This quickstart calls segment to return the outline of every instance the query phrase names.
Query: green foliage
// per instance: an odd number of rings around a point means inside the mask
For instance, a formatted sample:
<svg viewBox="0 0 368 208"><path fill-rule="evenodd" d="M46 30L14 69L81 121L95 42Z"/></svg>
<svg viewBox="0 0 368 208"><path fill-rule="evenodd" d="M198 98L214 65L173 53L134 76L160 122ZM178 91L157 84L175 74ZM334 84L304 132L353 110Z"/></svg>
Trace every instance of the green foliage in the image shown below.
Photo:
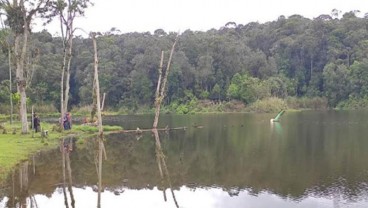
<svg viewBox="0 0 368 208"><path fill-rule="evenodd" d="M288 108L286 102L283 100L279 98L274 97L270 97L262 100L259 100L253 103L249 106L247 110L254 112L261 112L265 113L278 112L281 110L284 110Z"/></svg>
<svg viewBox="0 0 368 208"><path fill-rule="evenodd" d="M17 93L13 93L12 98L14 104L19 105L20 103L20 95L17 91Z"/></svg>
<svg viewBox="0 0 368 208"><path fill-rule="evenodd" d="M270 90L269 86L266 82L262 81L257 78L251 77L250 76L246 74L242 75L236 73L231 81L231 82L227 91L228 98L240 100L247 104L254 102L259 99L262 99L270 96Z"/></svg>
<svg viewBox="0 0 368 208"><path fill-rule="evenodd" d="M183 104L179 105L176 109L176 113L179 114L187 114L189 111L189 109L187 105Z"/></svg>
<svg viewBox="0 0 368 208"><path fill-rule="evenodd" d="M59 139L63 134L49 131L49 136L46 141L47 147L42 141L40 133L36 133L32 139L32 134L20 134L21 124L19 123L13 123L11 126L9 123L5 123L4 127L5 127L7 134L0 134L0 171L0 181L4 180L7 175L12 168L22 160L27 160L30 155L40 150L45 150L53 148L58 144ZM43 122L41 122L41 129L51 129L51 125ZM15 132L15 134L12 133Z"/></svg>
<svg viewBox="0 0 368 208"><path fill-rule="evenodd" d="M48 114L58 112L58 111L53 104L38 104L34 106L34 112L45 114Z"/></svg>
<svg viewBox="0 0 368 208"><path fill-rule="evenodd" d="M326 15L311 20L296 14L288 18L280 18L267 24L251 23L245 25L239 24L234 27L225 27L202 32L188 30L180 35L179 43L175 51L168 80L166 98L162 103L170 107L163 108L168 112L175 112L178 105L188 105L189 99L207 99L220 103L231 100L240 101L247 105L269 97L276 97L284 99L288 96L300 97L326 97L331 108L351 97L362 98L368 95L367 67L368 63L366 19L347 13L342 19L334 19ZM176 35L159 29L153 34L147 33L134 33L118 34L111 31L98 37L100 77L101 92L107 93L105 106L131 113L142 112L152 112L158 77L158 70L161 51L169 52ZM54 37L46 31L32 34L30 47L33 52L39 50L39 61L34 65L35 71L27 92L33 104L53 104L59 107L60 81L60 63L62 62L63 44L61 37ZM71 69L71 78L70 105L75 106L91 105L92 101L93 57L91 40L87 38L77 37L73 41L73 57ZM1 54L0 60L0 84L0 102L7 102L8 67L6 54ZM77 1L80 11L86 8L88 1ZM6 53L6 43L0 40L1 45ZM60 9L65 9L66 5L59 5ZM176 101L177 107L171 107ZM188 111L193 112L189 105ZM166 54L165 62L169 59Z"/></svg>
<svg viewBox="0 0 368 208"><path fill-rule="evenodd" d="M368 59L364 59L360 62L356 60L353 65L350 68L350 75L349 79L351 82L351 93L349 93L355 97L362 98L363 98L368 96Z"/></svg>
<svg viewBox="0 0 368 208"><path fill-rule="evenodd" d="M221 90L220 86L216 83L211 92L211 95L212 99L217 100L215 99L220 100L221 98Z"/></svg>
<svg viewBox="0 0 368 208"><path fill-rule="evenodd" d="M299 98L295 97L289 97L286 99L287 105L288 107L294 109L327 109L328 107L328 102L327 98L321 97L314 97L310 98L306 97Z"/></svg>
<svg viewBox="0 0 368 208"><path fill-rule="evenodd" d="M199 96L200 99L208 99L210 94L208 91L202 91Z"/></svg>
<svg viewBox="0 0 368 208"><path fill-rule="evenodd" d="M87 106L82 106L80 107L74 106L71 111L73 114L82 115L90 115L92 109L92 105L85 105Z"/></svg>
<svg viewBox="0 0 368 208"><path fill-rule="evenodd" d="M271 96L274 97L285 98L287 95L288 94L287 90L287 86L286 84L281 78L277 77L270 77L266 82L269 88Z"/></svg>
<svg viewBox="0 0 368 208"><path fill-rule="evenodd" d="M348 110L357 109L368 109L368 96L362 98L352 97L351 97L347 100L345 100L337 104L339 105L335 106L339 109L350 109Z"/></svg>
<svg viewBox="0 0 368 208"><path fill-rule="evenodd" d="M330 105L335 107L337 103L348 98L350 89L351 87L351 80L349 80L349 72L348 68L344 65L336 65L331 63L331 64L326 65L326 66L323 73L325 94L328 99Z"/></svg>

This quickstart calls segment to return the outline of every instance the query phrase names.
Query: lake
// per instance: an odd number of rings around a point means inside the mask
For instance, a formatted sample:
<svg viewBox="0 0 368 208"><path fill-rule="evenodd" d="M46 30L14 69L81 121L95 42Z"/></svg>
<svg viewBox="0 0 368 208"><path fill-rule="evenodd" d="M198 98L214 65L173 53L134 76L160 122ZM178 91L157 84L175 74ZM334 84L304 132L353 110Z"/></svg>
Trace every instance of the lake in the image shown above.
<svg viewBox="0 0 368 208"><path fill-rule="evenodd" d="M93 139L78 140L70 139L74 144L65 157L58 147L47 153L38 153L28 161L24 162L9 176L8 185L0 190L0 207L36 207L40 208L75 207L102 207L106 208L135 207L214 207L218 208L261 207L368 207L368 130L367 111L305 111L301 112L286 112L279 123L269 123L274 114L219 114L197 115L161 115L159 123L160 128L187 127L183 129L158 132L159 139L152 132L117 134L106 136L105 145L106 157L103 161L102 170L102 191L98 203L97 146ZM153 116L115 116L104 118L104 124L121 125L125 129L150 128L153 122ZM84 149L80 147L83 142ZM62 165L65 160L66 166Z"/></svg>

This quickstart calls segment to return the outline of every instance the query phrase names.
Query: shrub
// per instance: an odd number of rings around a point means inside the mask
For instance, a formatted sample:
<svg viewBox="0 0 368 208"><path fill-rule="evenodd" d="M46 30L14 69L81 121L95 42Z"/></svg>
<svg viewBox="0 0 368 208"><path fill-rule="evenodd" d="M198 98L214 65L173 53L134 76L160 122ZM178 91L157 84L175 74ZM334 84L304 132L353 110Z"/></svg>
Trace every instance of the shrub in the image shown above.
<svg viewBox="0 0 368 208"><path fill-rule="evenodd" d="M73 107L71 111L73 114L84 115L90 114L92 110L92 105L87 105L85 106L77 107Z"/></svg>
<svg viewBox="0 0 368 208"><path fill-rule="evenodd" d="M327 98L321 97L315 97L311 98L305 97L300 98L292 97L288 97L286 101L289 108L298 109L327 109L328 107L328 102Z"/></svg>
<svg viewBox="0 0 368 208"><path fill-rule="evenodd" d="M189 113L189 110L187 105L183 104L182 104L178 106L176 110L176 113L179 114L185 114Z"/></svg>
<svg viewBox="0 0 368 208"><path fill-rule="evenodd" d="M352 110L361 109L368 109L368 97L361 98L351 97L347 100L343 101L339 103L338 102L337 108L342 109L354 109Z"/></svg>
<svg viewBox="0 0 368 208"><path fill-rule="evenodd" d="M45 114L48 114L58 112L58 111L54 105L52 104L36 104L38 105L34 105L34 112Z"/></svg>
<svg viewBox="0 0 368 208"><path fill-rule="evenodd" d="M269 113L273 112L277 112L284 109L287 109L287 105L285 101L279 98L273 97L269 97L271 98L266 98L262 100L259 100L251 104L248 109L249 111L260 112Z"/></svg>
<svg viewBox="0 0 368 208"><path fill-rule="evenodd" d="M224 111L231 112L239 112L245 109L245 104L243 102L235 100L231 100L231 101L225 103L224 106Z"/></svg>

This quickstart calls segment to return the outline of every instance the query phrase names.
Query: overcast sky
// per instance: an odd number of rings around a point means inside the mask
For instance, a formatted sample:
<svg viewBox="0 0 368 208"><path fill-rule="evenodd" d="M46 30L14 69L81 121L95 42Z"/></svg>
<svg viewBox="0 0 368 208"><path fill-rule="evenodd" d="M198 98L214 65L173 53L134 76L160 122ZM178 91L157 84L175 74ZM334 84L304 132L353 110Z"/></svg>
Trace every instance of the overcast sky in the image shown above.
<svg viewBox="0 0 368 208"><path fill-rule="evenodd" d="M157 29L161 28L167 32L172 31L176 32L180 30L182 32L188 29L206 31L212 28L218 29L223 26L228 22L232 21L238 24L246 24L250 22L255 21L262 23L275 20L281 15L289 16L295 14L299 14L308 18L313 18L323 14L331 14L332 9L338 9L343 13L354 10L359 10L361 16L368 12L368 0L91 0L95 5L86 10L85 17L81 17L76 20L76 27L83 28L86 32L94 31L105 32L114 27L124 33L129 32L152 32ZM56 36L59 29L56 23L43 27L34 29L46 29Z"/></svg>

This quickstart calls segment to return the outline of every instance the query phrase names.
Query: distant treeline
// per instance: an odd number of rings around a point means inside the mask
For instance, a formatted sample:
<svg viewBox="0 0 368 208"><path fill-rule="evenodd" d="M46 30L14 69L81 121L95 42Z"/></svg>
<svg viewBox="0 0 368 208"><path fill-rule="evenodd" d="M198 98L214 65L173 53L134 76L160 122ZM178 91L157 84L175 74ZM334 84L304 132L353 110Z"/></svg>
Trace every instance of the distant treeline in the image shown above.
<svg viewBox="0 0 368 208"><path fill-rule="evenodd" d="M262 24L254 22L245 25L229 22L223 28L200 32L187 30L180 35L174 56L168 82L168 88L165 105L173 104L177 105L189 103L192 99L219 101L238 100L247 105L266 98L273 97L283 98L290 97L319 97L326 98L330 107L342 106L365 107L368 97L368 17L360 18L353 12L347 12L342 17L322 15L312 20L298 15L288 17L280 16L277 20ZM121 108L136 109L140 106L153 106L158 74L161 50L167 51L166 56L176 36L174 33L167 33L161 28L152 33L131 33L121 34L115 30L103 33L98 39L98 46L101 92L107 94L105 106L112 108ZM32 34L27 62L28 72L28 85L27 94L31 103L59 105L62 55L62 43L60 37L54 37L47 31ZM93 54L92 41L88 38L78 37L74 39L71 73L71 106L80 106L92 104ZM7 50L6 47L0 55L0 103L9 103L9 79ZM16 93L15 85L11 92ZM15 84L15 77L13 72L13 79Z"/></svg>

